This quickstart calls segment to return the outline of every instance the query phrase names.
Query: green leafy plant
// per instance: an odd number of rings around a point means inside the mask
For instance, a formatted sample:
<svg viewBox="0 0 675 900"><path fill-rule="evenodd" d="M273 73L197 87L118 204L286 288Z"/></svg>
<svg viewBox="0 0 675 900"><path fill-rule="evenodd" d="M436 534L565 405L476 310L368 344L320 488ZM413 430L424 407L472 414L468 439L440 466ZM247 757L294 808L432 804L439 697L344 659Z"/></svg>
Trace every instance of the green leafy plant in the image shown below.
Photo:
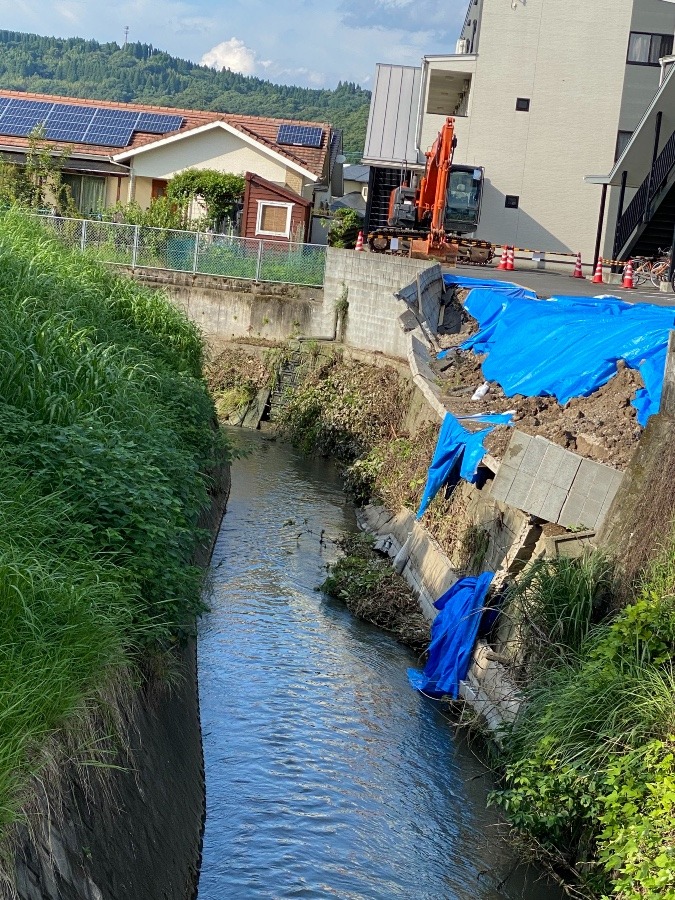
<svg viewBox="0 0 675 900"><path fill-rule="evenodd" d="M224 219L233 219L237 205L243 197L245 182L242 176L231 174L209 169L186 169L173 177L167 184L167 198L184 204L196 198L201 198L207 206L209 220L215 225Z"/></svg>
<svg viewBox="0 0 675 900"><path fill-rule="evenodd" d="M357 211L347 208L341 208L336 211L333 216L328 234L328 243L331 247L352 249L355 247L358 233L363 227L363 220Z"/></svg>

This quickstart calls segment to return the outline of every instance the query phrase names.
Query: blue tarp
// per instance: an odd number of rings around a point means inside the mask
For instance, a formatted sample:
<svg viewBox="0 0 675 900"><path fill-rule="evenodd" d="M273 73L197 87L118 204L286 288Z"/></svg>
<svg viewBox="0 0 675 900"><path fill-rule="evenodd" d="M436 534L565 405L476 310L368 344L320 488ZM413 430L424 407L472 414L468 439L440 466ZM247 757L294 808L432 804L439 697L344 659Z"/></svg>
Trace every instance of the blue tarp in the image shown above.
<svg viewBox="0 0 675 900"><path fill-rule="evenodd" d="M480 331L463 344L461 348L488 355L482 367L486 380L497 382L508 396L554 396L563 405L571 398L591 395L615 375L617 362L622 359L629 367L640 371L645 387L637 392L633 404L637 410L639 423L644 427L649 417L659 411L669 330L675 327L675 309L642 303L630 304L613 297L554 297L549 300L536 300L530 291L515 296L510 286L505 289L503 283L476 280L478 286L471 290L465 303L466 310L480 323ZM471 281L455 276L444 276L447 284Z"/></svg>
<svg viewBox="0 0 675 900"><path fill-rule="evenodd" d="M422 673L413 669L408 669L408 678L413 687L427 695L437 698L449 696L457 700L459 684L466 676L481 619L484 602L494 575L487 571L477 577L465 577L456 583L433 604L439 611L432 626L428 660Z"/></svg>
<svg viewBox="0 0 675 900"><path fill-rule="evenodd" d="M458 469L460 477L469 482L474 482L478 466L486 452L482 441L495 427L491 427L475 432L468 432L452 414L446 413L439 435L433 459L428 471L427 481L418 512L417 519L423 515L432 499L454 471Z"/></svg>

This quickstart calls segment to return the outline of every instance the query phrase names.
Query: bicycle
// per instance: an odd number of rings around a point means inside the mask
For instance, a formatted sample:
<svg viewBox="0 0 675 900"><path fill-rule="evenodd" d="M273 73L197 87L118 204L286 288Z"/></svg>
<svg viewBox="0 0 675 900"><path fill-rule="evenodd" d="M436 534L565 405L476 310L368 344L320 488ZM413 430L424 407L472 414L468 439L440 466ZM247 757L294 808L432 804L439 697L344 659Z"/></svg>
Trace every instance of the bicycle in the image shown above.
<svg viewBox="0 0 675 900"><path fill-rule="evenodd" d="M652 256L635 257L633 260L634 285L637 286L644 284L649 280L657 288L663 280L667 280L669 276L670 258L670 249L659 248L657 253Z"/></svg>

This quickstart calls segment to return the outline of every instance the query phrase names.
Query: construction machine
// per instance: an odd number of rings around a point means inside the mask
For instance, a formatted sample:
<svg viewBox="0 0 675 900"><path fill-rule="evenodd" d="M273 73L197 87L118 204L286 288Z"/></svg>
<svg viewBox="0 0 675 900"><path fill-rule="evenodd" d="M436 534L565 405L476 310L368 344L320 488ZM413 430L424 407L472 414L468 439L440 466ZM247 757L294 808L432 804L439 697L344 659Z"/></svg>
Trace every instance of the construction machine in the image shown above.
<svg viewBox="0 0 675 900"><path fill-rule="evenodd" d="M415 258L433 258L444 262L465 261L480 264L488 263L495 253L490 242L467 239L463 236L473 233L477 227L480 216L484 171L479 167L451 164L457 142L454 130L454 119L448 116L431 149L426 154L426 170L418 184L404 184L393 190L390 195L387 228L380 228L368 235L369 247L375 252L391 252L409 255Z"/></svg>

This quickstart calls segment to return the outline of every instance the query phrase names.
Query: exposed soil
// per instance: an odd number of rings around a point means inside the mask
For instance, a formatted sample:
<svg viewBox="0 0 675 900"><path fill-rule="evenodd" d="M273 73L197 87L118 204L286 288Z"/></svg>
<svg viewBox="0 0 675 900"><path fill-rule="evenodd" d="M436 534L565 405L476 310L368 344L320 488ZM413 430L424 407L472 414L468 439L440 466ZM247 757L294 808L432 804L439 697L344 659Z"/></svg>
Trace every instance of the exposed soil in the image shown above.
<svg viewBox="0 0 675 900"><path fill-rule="evenodd" d="M572 399L563 407L553 397L507 397L499 386L493 381L487 394L480 400L471 400L475 390L485 382L481 366L486 356L456 349L466 338L478 330L477 324L464 309L459 332L441 335L440 344L453 350L445 359L432 361L432 368L437 375L445 407L456 416L514 411L514 427L529 434L542 436L582 456L621 470L626 468L639 440L642 430L637 422L635 409L629 404L637 389L643 386L639 373L629 369L621 362L617 365L617 375L589 397ZM510 427L499 426L486 438L485 445L489 453L500 460L513 433ZM452 308L461 302L463 292L458 292ZM473 426L462 423L470 430L484 426Z"/></svg>

